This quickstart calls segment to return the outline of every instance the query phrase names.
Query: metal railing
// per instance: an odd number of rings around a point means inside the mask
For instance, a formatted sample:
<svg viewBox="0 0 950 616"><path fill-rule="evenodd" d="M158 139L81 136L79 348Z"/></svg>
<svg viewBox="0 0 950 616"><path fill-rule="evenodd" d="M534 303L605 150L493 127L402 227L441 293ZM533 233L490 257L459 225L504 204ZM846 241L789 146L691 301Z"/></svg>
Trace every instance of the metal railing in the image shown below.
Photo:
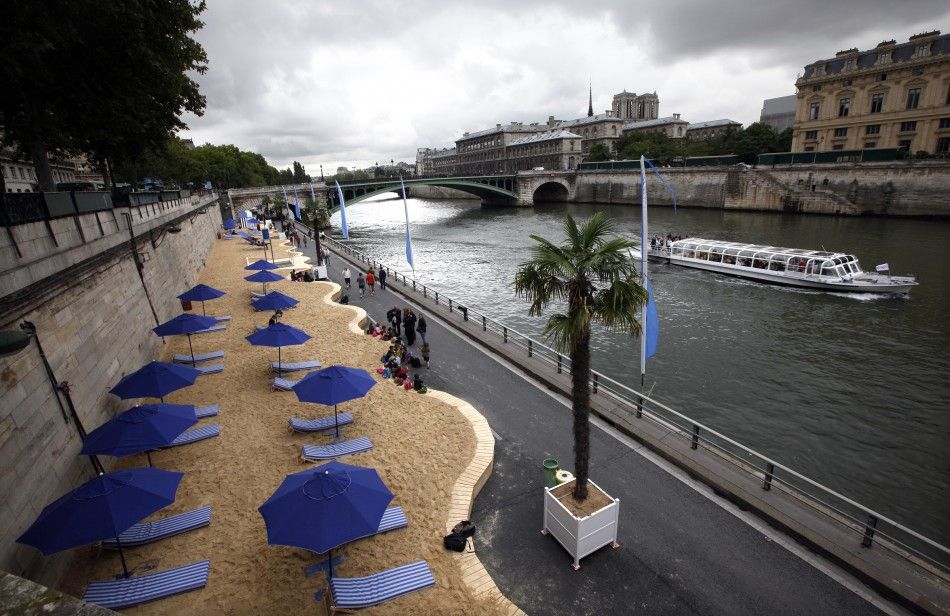
<svg viewBox="0 0 950 616"><path fill-rule="evenodd" d="M856 543L866 548L877 545L917 564L929 564L936 574L948 581L950 566L950 549L943 545L727 436L708 426L602 373L592 370L591 385L593 395L607 398L621 408L629 420L649 421L688 443L692 450L702 448L742 474L755 480L763 491L781 490L812 510L840 525L853 535ZM571 364L568 356L456 299L376 260L362 252L332 238L322 238L321 242L330 245L334 250L375 269L383 267L389 275L387 286L400 286L421 295L422 303L428 303L428 309L452 314L461 320L463 326L496 336L501 343L524 352L525 356L558 373L570 372ZM310 230L309 226L296 222L300 226Z"/></svg>

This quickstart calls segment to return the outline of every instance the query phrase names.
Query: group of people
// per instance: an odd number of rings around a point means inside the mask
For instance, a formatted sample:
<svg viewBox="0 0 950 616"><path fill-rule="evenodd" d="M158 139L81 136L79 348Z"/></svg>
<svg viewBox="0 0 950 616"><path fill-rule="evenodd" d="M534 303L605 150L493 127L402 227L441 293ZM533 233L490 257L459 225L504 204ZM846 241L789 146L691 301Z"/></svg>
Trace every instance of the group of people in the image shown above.
<svg viewBox="0 0 950 616"><path fill-rule="evenodd" d="M687 238L689 236L684 234L675 235L668 233L665 238L661 235L656 235L651 238L651 249L656 250L666 248L670 248L673 242L682 240Z"/></svg>
<svg viewBox="0 0 950 616"><path fill-rule="evenodd" d="M290 280L295 282L299 281L306 282L314 282L316 279L311 269L307 269L299 272L293 269L290 276Z"/></svg>
<svg viewBox="0 0 950 616"><path fill-rule="evenodd" d="M387 322L389 323L397 337L404 336L408 345L411 346L415 344L417 332L424 346L427 346L427 322L423 314L417 315L409 307L401 309L396 305L386 313Z"/></svg>
<svg viewBox="0 0 950 616"><path fill-rule="evenodd" d="M407 346L402 343L402 339L398 336L393 336L392 328L378 325L376 331L384 331L384 340L388 336L392 336L389 350L381 358L382 367L377 368L377 373L386 378L392 378L396 384L407 390L412 389L420 393L426 393L427 389L424 385L420 374L417 370L410 379L410 368L421 368L423 361L428 369L430 359L428 345L424 344L421 352L423 358L416 357Z"/></svg>
<svg viewBox="0 0 950 616"><path fill-rule="evenodd" d="M364 276L363 272L358 273L357 284L361 300L365 295L368 288L370 296L375 295L376 282L380 284L381 291L387 288L386 282L388 277L388 272L380 265L378 272L368 269ZM346 288L350 290L352 283L351 272L349 267L344 267L342 274Z"/></svg>

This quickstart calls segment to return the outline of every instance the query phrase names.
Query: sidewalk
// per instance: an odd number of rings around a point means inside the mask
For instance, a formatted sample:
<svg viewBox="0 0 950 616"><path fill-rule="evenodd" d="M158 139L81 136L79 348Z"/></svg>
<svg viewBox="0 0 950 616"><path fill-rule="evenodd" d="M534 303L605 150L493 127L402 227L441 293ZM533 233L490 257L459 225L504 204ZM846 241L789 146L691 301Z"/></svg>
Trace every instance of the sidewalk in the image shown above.
<svg viewBox="0 0 950 616"><path fill-rule="evenodd" d="M478 527L476 543L480 558L502 592L528 614L834 614L881 614L875 607L731 513L725 500L710 499L600 428L591 428L591 477L611 495L620 498L619 550L603 549L582 560L582 570L573 572L570 558L553 537L540 535L542 515L542 459L554 456L569 470L573 465L570 409L558 397L543 390L441 324L428 310L423 310L429 323L428 337L432 350L431 368L423 376L427 384L469 401L487 418L496 436L494 472L476 501L472 516ZM384 320L388 308L409 304L401 294L379 289L361 300L355 285L358 266L351 264L353 282L350 303L362 306L373 319ZM331 255L330 278L342 283L343 257ZM304 251L315 261L313 244Z"/></svg>

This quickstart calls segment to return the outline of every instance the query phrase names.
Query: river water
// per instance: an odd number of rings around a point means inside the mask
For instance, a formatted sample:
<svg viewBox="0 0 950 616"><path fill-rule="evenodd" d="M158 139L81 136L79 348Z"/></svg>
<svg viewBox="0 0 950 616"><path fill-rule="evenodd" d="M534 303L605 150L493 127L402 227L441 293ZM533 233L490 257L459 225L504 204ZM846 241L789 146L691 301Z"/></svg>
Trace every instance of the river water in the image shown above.
<svg viewBox="0 0 950 616"><path fill-rule="evenodd" d="M646 388L653 398L945 545L950 544L950 461L947 445L950 440L950 339L946 320L950 303L950 223L937 221L807 216L697 209L650 208L650 231L797 248L819 248L856 254L865 270L888 261L894 274L917 274L921 284L905 297L839 294L787 289L664 264L650 264L660 322L660 338L656 356L648 362ZM590 204L551 204L525 208L486 208L473 200L408 200L417 280L527 334L540 332L543 320L527 316L527 304L514 295L512 283L516 268L530 256L531 233L560 243L565 214L583 218L598 210L616 218L618 232L638 239L640 207ZM351 245L406 273L403 201L384 198L347 207ZM634 387L639 384L639 343L627 336L597 330L593 342L593 368ZM339 214L333 216L334 236L339 236Z"/></svg>

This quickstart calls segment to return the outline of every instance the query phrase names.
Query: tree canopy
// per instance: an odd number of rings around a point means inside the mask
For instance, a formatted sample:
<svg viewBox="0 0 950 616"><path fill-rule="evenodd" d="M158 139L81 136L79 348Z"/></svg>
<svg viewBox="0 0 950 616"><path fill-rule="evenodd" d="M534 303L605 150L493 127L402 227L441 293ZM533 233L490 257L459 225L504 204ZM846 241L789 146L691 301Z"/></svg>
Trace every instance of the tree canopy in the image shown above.
<svg viewBox="0 0 950 616"><path fill-rule="evenodd" d="M205 8L204 0L125 0L119 3L90 0L50 0L46 2L7 3L0 25L0 86L0 127L5 145L12 145L32 157L42 189L53 189L48 160L49 153L86 153L91 160L107 164L137 158L149 148L159 149L175 131L186 127L180 116L185 111L201 115L206 103L191 75L207 70L207 57L203 48L191 36L204 25L198 18Z"/></svg>
<svg viewBox="0 0 950 616"><path fill-rule="evenodd" d="M627 132L618 139L615 145L615 159L622 160L638 159L642 153L654 160L664 163L671 162L674 158L734 154L744 158L753 160L758 154L770 152L786 152L790 150L792 133L791 129L778 132L768 125L754 122L744 129L729 129L722 135L709 139L697 139L693 138L675 139L659 132Z"/></svg>

